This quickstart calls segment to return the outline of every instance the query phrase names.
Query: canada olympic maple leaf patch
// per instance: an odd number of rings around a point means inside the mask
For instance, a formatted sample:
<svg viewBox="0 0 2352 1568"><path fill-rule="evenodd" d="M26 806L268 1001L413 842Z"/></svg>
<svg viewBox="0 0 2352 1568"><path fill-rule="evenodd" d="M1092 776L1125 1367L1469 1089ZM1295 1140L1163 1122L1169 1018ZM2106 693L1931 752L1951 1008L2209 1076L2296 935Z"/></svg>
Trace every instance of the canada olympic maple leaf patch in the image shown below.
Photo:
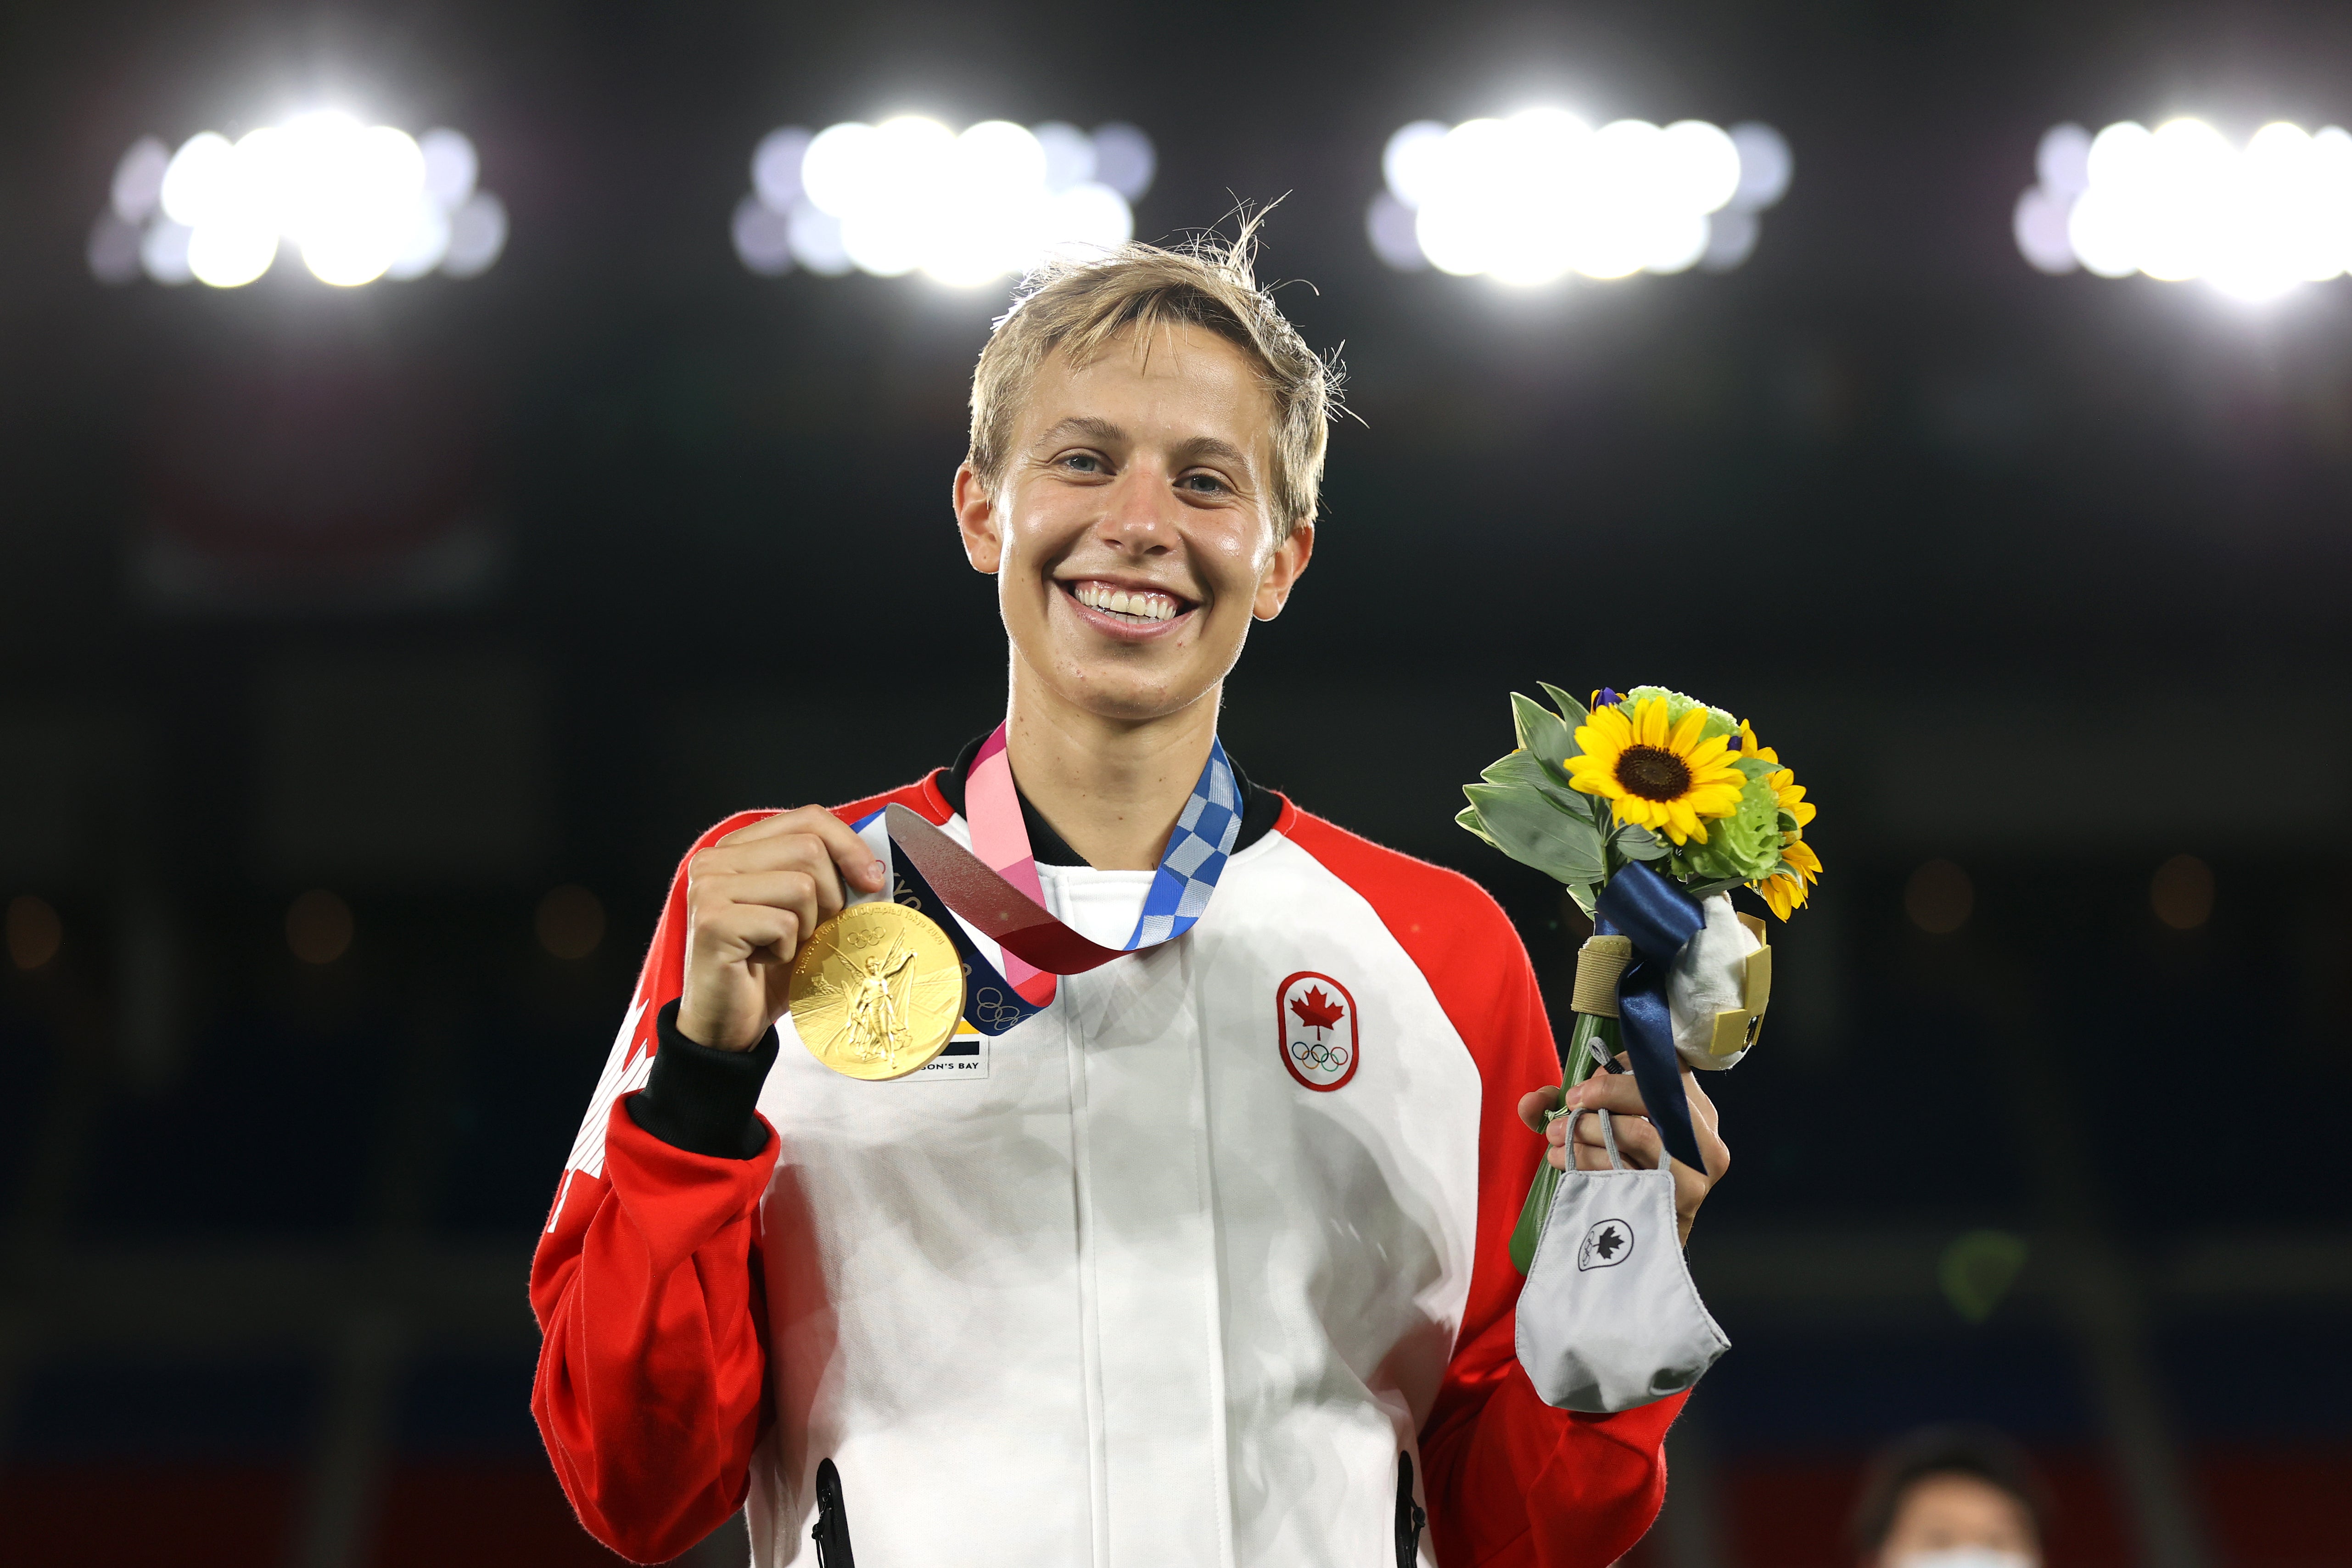
<svg viewBox="0 0 2352 1568"><path fill-rule="evenodd" d="M1285 1066L1295 1079L1311 1090L1328 1091L1343 1087L1353 1077L1360 1058L1356 1005L1346 988L1331 977L1316 972L1297 972L1281 982L1276 994L1277 1042Z"/></svg>

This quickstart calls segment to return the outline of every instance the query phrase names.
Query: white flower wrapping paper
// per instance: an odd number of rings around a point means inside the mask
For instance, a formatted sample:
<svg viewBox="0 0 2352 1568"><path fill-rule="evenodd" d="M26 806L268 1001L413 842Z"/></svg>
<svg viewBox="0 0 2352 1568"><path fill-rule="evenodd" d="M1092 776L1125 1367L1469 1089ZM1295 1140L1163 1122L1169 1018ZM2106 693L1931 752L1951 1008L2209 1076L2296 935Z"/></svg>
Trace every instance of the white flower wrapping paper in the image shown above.
<svg viewBox="0 0 2352 1568"><path fill-rule="evenodd" d="M1677 1054L1685 1063L1699 1070L1718 1070L1735 1066L1753 1047L1744 1046L1733 1054L1719 1056L1711 1053L1718 1013L1747 1011L1749 958L1766 945L1736 911L1727 894L1717 894L1701 900L1706 924L1683 948L1668 978L1668 998Z"/></svg>

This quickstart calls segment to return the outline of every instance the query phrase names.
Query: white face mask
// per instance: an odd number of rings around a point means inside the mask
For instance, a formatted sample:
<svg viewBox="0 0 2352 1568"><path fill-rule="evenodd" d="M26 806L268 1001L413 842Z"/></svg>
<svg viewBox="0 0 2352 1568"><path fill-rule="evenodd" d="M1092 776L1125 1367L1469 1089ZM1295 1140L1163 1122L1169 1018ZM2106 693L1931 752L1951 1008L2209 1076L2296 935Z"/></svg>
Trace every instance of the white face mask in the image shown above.
<svg viewBox="0 0 2352 1568"><path fill-rule="evenodd" d="M1983 1546L1962 1546L1908 1553L1892 1563L1890 1568L2034 1568L2031 1559L2020 1553Z"/></svg>
<svg viewBox="0 0 2352 1568"><path fill-rule="evenodd" d="M1677 1238L1672 1172L1626 1167L1617 1149L1611 1112L1598 1112L1612 1170L1587 1172L1571 1169L1562 1175L1516 1310L1516 1349L1540 1397L1555 1407L1591 1413L1622 1412L1690 1387L1729 1345L1707 1312L1689 1275ZM1580 1110L1567 1118L1571 1149Z"/></svg>

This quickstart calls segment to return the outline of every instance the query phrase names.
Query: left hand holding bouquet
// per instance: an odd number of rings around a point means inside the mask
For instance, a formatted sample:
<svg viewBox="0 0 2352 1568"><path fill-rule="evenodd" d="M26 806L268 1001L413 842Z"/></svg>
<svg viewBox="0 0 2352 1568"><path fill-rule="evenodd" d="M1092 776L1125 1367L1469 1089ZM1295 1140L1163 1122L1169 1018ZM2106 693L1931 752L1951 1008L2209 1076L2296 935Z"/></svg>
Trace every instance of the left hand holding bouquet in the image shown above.
<svg viewBox="0 0 2352 1568"><path fill-rule="evenodd" d="M1524 1270L1569 1155L1566 1111L1587 1108L1625 1117L1619 1149L1645 1167L1674 1156L1678 1229L1685 1237L1699 1202L1729 1163L1712 1108L1690 1069L1729 1068L1754 1045L1769 993L1770 958L1759 921L1734 912L1726 893L1746 885L1784 921L1804 900L1822 866L1801 837L1815 810L1773 751L1758 745L1751 727L1727 712L1660 688L1595 691L1591 708L1547 684L1557 712L1517 693L1512 700L1519 748L1487 769L1458 822L1507 854L1557 878L1597 927L1580 953L1561 1089L1538 1090L1522 1102L1522 1115L1553 1143L1513 1246ZM1601 1118L1574 1118L1577 1169L1605 1167ZM1600 1070L1620 1058L1632 1067L1632 1081Z"/></svg>
<svg viewBox="0 0 2352 1568"><path fill-rule="evenodd" d="M1609 1110L1616 1120L1616 1141L1626 1163L1645 1169L1671 1166L1678 1240L1686 1244L1696 1213L1714 1185L1727 1173L1732 1157L1718 1131L1718 1112L1687 1065L1681 1068L1681 1081L1704 1163L1700 1169L1667 1157L1660 1136L1649 1121L1639 1082L1626 1070L1622 1054L1615 1072L1600 1071L1570 1089L1541 1088L1523 1096L1518 1108L1523 1122L1547 1139L1549 1168L1559 1173L1571 1168L1598 1172L1611 1167L1599 1117L1574 1118L1575 1135L1570 1141L1568 1110Z"/></svg>

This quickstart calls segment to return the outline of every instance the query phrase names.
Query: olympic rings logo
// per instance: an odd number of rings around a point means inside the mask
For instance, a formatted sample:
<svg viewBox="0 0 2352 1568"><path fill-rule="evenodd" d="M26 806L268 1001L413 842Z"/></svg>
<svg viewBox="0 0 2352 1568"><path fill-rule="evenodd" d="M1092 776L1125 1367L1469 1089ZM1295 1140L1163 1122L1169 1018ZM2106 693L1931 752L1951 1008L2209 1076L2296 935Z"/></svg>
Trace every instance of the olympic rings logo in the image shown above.
<svg viewBox="0 0 2352 1568"><path fill-rule="evenodd" d="M1318 1044L1311 1046L1302 1041L1293 1041L1288 1049L1293 1059L1318 1069L1335 1070L1345 1068L1350 1058L1350 1053L1344 1046Z"/></svg>
<svg viewBox="0 0 2352 1568"><path fill-rule="evenodd" d="M982 988L974 994L970 1011L973 1024L991 1033L1001 1033L1023 1017L1022 1008L1007 1000L1000 990L991 986Z"/></svg>

